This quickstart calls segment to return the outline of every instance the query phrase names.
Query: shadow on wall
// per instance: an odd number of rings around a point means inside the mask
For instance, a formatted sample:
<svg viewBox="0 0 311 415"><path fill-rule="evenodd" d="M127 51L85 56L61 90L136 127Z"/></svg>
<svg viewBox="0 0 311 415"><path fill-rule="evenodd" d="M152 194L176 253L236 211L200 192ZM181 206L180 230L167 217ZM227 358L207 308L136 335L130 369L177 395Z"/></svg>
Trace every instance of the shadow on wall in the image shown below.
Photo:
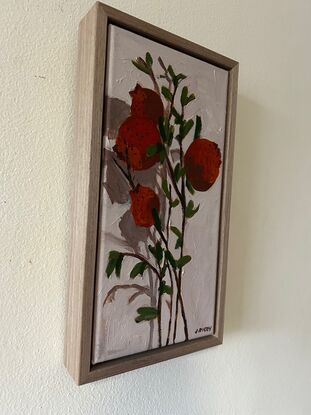
<svg viewBox="0 0 311 415"><path fill-rule="evenodd" d="M251 284L250 278L252 265L250 259L250 253L252 252L253 238L253 223L256 212L256 201L258 196L257 181L256 177L258 169L259 155L259 151L263 113L264 109L254 102L243 96L238 96L237 122L236 131L231 211L228 262L227 287L225 318L225 335L229 335L242 330L246 328L246 310L245 303L247 298L250 294Z"/></svg>

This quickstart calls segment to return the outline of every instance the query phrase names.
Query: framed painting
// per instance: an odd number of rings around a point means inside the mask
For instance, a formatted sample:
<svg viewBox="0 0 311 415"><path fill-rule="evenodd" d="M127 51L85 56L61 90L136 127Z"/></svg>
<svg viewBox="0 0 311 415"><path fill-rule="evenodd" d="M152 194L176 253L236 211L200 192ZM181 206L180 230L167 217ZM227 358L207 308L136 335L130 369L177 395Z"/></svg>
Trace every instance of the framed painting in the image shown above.
<svg viewBox="0 0 311 415"><path fill-rule="evenodd" d="M238 69L237 62L97 2L80 24L76 140L76 163L71 266L67 315L66 366L77 383L82 384L220 344L223 336L225 281Z"/></svg>

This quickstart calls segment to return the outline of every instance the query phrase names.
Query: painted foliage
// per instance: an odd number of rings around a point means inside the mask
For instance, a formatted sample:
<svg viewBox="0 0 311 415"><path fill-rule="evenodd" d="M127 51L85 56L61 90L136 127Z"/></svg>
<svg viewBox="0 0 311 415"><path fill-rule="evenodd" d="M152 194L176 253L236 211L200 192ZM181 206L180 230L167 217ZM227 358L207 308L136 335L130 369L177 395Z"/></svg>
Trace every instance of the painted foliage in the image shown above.
<svg viewBox="0 0 311 415"><path fill-rule="evenodd" d="M117 27L109 26L108 68L107 77L101 203L101 232L99 236L98 261L95 295L96 303L94 325L93 363L172 344L212 333L214 315L218 232L227 80L225 71Z"/></svg>

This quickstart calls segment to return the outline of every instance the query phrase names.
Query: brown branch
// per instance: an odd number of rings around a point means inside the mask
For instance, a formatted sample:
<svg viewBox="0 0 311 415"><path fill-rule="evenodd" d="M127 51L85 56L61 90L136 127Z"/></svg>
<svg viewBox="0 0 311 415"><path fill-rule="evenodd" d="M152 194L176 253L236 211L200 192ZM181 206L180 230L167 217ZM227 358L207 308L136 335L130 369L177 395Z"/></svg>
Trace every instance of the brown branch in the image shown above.
<svg viewBox="0 0 311 415"><path fill-rule="evenodd" d="M182 285L181 287L182 279L182 266L179 270L177 282L177 286L181 308L181 311L184 322L184 327L185 339L189 340L188 327L182 295ZM181 239L180 254L180 258L184 257L183 256L184 244L185 226L186 222L185 208L183 208L182 222ZM183 177L180 179L182 180L181 193L183 201L183 206L186 207L185 184L185 178ZM175 344L177 328L178 306L178 303L176 299L175 325L174 327L173 342ZM180 141L179 144L180 166L183 167L183 157L184 153L183 152L182 141ZM182 107L182 118L184 115L184 107Z"/></svg>
<svg viewBox="0 0 311 415"><path fill-rule="evenodd" d="M169 123L172 116L172 109L173 111L175 97L177 90L178 87L176 86L175 85L174 90L172 96L171 107L170 105L170 110L168 118Z"/></svg>
<svg viewBox="0 0 311 415"><path fill-rule="evenodd" d="M170 267L168 263L168 265L169 275L171 287L171 291L170 298L171 298L170 307L169 311L170 311L169 317L168 330L167 334L166 345L170 344L169 343L171 331L172 321L173 301L173 281L172 272ZM170 204L168 214L166 228L166 236L167 244L169 244L169 230L171 215L172 208ZM169 187L169 191L171 192L171 184Z"/></svg>
<svg viewBox="0 0 311 415"><path fill-rule="evenodd" d="M109 290L104 300L103 305L103 306L108 302L113 301L115 296L116 292L121 289L136 289L139 293L140 294L145 294L150 297L150 289L146 286L142 286L138 284L118 284L120 285L116 285L111 289ZM134 300L130 301L133 296L129 299L129 303L133 301Z"/></svg>
<svg viewBox="0 0 311 415"><path fill-rule="evenodd" d="M145 294L149 296L151 299L151 294L149 289L146 286L146 290L142 291L138 291L131 296L128 301L129 305L130 304L139 296Z"/></svg>
<svg viewBox="0 0 311 415"><path fill-rule="evenodd" d="M158 346L159 348L162 347L162 314L161 310L162 306L162 295L159 289L158 301L157 305L158 315ZM160 282L158 283L160 284ZM158 286L160 287L160 285Z"/></svg>
<svg viewBox="0 0 311 415"><path fill-rule="evenodd" d="M174 171L171 163L169 159L169 156L166 150L165 149L166 155L165 159L167 164L172 184L177 195L180 201L182 208L185 209L185 206L183 198L181 193L178 187L174 177Z"/></svg>
<svg viewBox="0 0 311 415"><path fill-rule="evenodd" d="M113 158L112 159L115 164L119 169L123 175L124 175L128 182L130 186L133 190L135 189L135 185L131 176L128 171L128 174L119 164L116 160L117 159Z"/></svg>
<svg viewBox="0 0 311 415"><path fill-rule="evenodd" d="M161 57L158 57L158 61L160 65L164 71L164 76L166 80L168 83L168 88L171 93L172 91L172 80L168 75L168 71ZM167 106L165 112L166 114L169 113L171 107L170 106L169 102L168 101Z"/></svg>
<svg viewBox="0 0 311 415"><path fill-rule="evenodd" d="M169 274L170 282L172 290L170 296L171 298L169 311L170 311L169 317L168 330L166 342L166 345L168 345L170 340L171 331L172 327L173 307L173 281L172 272L170 266L168 265Z"/></svg>

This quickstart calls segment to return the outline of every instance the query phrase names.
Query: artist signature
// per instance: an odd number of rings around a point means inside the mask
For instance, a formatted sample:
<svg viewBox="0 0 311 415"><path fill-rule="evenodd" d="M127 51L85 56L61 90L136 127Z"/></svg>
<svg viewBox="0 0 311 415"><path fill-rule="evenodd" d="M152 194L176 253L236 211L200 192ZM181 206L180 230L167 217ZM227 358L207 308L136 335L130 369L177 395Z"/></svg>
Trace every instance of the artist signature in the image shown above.
<svg viewBox="0 0 311 415"><path fill-rule="evenodd" d="M212 328L211 326L208 326L206 327L197 328L196 330L195 333L196 334L204 332L211 332Z"/></svg>

